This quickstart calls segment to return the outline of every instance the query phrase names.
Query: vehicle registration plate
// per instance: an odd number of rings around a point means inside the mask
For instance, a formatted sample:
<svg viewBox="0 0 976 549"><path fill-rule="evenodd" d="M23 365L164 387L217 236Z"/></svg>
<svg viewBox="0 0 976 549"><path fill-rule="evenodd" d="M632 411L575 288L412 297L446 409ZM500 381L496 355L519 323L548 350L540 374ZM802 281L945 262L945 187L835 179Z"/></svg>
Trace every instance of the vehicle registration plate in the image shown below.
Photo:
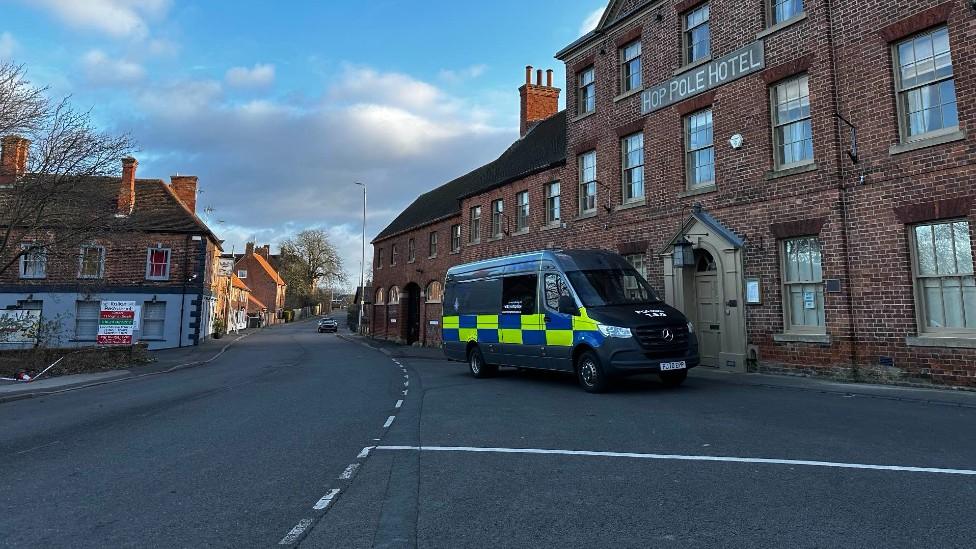
<svg viewBox="0 0 976 549"><path fill-rule="evenodd" d="M666 371L686 369L686 361L680 361L678 362L663 363L659 366L661 371Z"/></svg>

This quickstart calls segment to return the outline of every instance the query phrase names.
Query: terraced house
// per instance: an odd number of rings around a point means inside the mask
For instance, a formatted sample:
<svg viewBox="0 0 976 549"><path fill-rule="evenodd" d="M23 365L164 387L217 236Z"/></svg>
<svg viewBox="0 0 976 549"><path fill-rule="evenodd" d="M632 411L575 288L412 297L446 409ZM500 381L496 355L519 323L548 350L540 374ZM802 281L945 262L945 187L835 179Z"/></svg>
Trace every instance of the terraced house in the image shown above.
<svg viewBox="0 0 976 549"><path fill-rule="evenodd" d="M940 383L976 386L976 284L973 277L974 142L968 131L974 119L974 8L971 2L922 0L876 3L818 0L624 0L611 2L597 28L555 54L566 66L566 111L556 114L557 89L537 75L522 88L523 137L496 161L420 197L375 239L374 335L437 344L439 283L449 265L527 250L550 248L604 248L622 253L668 301L693 320L701 344L703 364L729 370L786 371L836 375L929 378Z"/></svg>

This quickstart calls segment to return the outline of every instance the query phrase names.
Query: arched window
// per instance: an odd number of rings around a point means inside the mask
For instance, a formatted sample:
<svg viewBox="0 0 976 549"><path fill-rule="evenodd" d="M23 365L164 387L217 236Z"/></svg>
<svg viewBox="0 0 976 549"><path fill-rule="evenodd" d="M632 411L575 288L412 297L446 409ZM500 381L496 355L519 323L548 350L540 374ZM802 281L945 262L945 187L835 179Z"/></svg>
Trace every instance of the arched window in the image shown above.
<svg viewBox="0 0 976 549"><path fill-rule="evenodd" d="M426 292L426 299L427 303L441 303L443 296L443 289L441 283L438 281L432 281L428 286Z"/></svg>
<svg viewBox="0 0 976 549"><path fill-rule="evenodd" d="M399 305L400 301L400 291L398 287L394 286L390 288L388 296L388 301L387 299L389 305Z"/></svg>
<svg viewBox="0 0 976 549"><path fill-rule="evenodd" d="M375 304L379 305L384 304L384 289L382 288L377 288L376 291L375 295L374 304Z"/></svg>

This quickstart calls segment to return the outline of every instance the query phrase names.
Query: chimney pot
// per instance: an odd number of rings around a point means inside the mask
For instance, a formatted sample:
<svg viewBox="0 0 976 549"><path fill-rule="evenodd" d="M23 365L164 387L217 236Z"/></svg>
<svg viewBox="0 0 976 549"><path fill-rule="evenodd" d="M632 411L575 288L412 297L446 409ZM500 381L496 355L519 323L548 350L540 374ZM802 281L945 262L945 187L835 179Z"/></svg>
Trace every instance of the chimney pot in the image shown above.
<svg viewBox="0 0 976 549"><path fill-rule="evenodd" d="M127 215L131 214L134 208L135 198L135 177L138 161L130 156L122 158L122 176L117 201L118 213L122 215Z"/></svg>
<svg viewBox="0 0 976 549"><path fill-rule="evenodd" d="M552 70L547 70L547 85L543 85L541 68L537 71L536 78L537 85L531 85L531 75L532 67L527 65L526 70L527 83L519 89L521 98L520 113L520 134L523 138L534 125L557 114L560 89L552 87Z"/></svg>
<svg viewBox="0 0 976 549"><path fill-rule="evenodd" d="M246 244L245 255L249 256L253 254L254 252L254 246L255 246L254 242L247 242Z"/></svg>
<svg viewBox="0 0 976 549"><path fill-rule="evenodd" d="M536 85L541 86L542 84L542 76L543 72L541 68L536 71Z"/></svg>
<svg viewBox="0 0 976 549"><path fill-rule="evenodd" d="M531 65L527 65L526 68L526 76L525 83L527 84L531 84L531 75L533 68Z"/></svg>
<svg viewBox="0 0 976 549"><path fill-rule="evenodd" d="M171 188L182 203L193 213L195 213L196 199L198 184L198 177L194 176L185 176L175 175L171 177Z"/></svg>
<svg viewBox="0 0 976 549"><path fill-rule="evenodd" d="M546 72L547 78L547 87L552 87L553 81L553 70L549 68Z"/></svg>

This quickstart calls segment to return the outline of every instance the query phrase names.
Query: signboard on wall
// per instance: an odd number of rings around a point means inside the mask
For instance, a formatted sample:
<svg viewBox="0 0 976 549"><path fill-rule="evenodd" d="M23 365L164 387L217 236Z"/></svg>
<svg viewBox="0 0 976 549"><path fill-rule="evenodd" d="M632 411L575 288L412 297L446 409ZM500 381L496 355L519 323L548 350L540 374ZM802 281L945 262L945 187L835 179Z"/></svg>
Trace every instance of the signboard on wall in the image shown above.
<svg viewBox="0 0 976 549"><path fill-rule="evenodd" d="M37 328L40 321L40 315L41 311L35 310L26 310L16 309L14 310L0 310L0 344L34 344L37 340Z"/></svg>
<svg viewBox="0 0 976 549"><path fill-rule="evenodd" d="M136 322L136 301L101 301L97 341L98 345L131 345Z"/></svg>
<svg viewBox="0 0 976 549"><path fill-rule="evenodd" d="M224 258L220 259L218 275L222 277L228 277L232 275L234 268L234 260L232 259Z"/></svg>

